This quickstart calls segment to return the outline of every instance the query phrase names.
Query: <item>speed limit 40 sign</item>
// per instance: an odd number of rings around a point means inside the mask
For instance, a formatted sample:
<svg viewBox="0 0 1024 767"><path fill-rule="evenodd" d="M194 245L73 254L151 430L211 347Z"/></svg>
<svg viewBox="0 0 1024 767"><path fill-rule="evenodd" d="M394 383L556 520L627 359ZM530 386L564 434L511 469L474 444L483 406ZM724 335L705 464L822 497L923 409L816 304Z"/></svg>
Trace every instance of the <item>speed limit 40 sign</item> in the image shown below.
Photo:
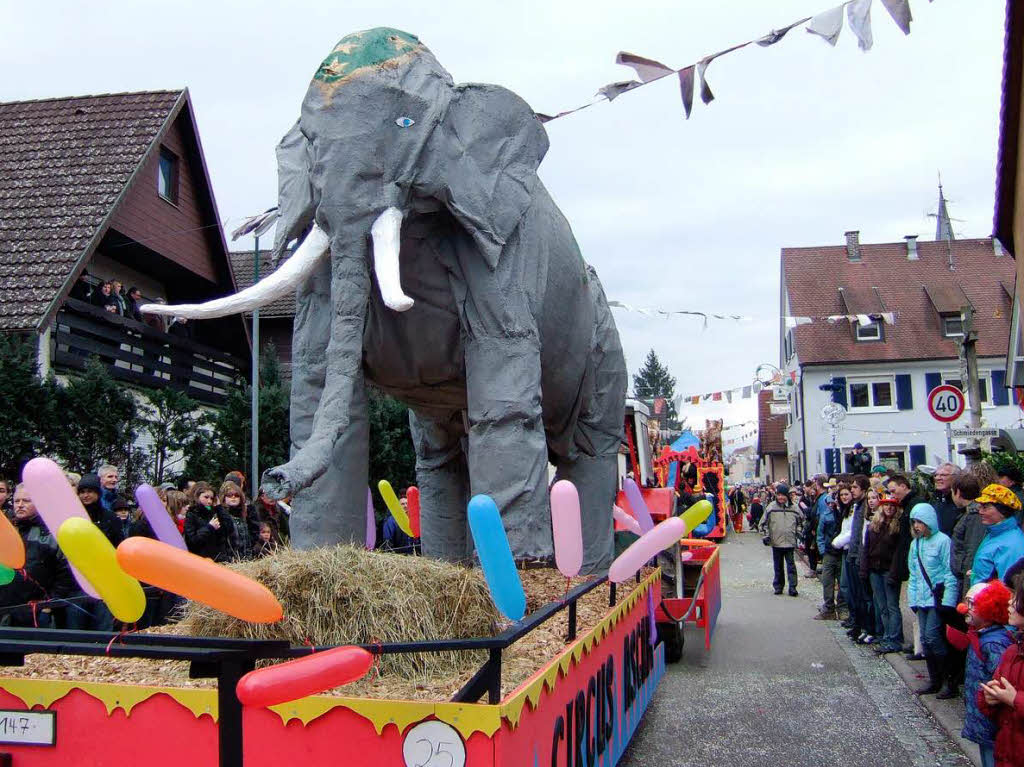
<svg viewBox="0 0 1024 767"><path fill-rule="evenodd" d="M936 387L929 392L927 399L927 404L929 412L933 418L941 422L948 423L957 420L964 412L966 403L963 393L960 389L951 385L945 384Z"/></svg>

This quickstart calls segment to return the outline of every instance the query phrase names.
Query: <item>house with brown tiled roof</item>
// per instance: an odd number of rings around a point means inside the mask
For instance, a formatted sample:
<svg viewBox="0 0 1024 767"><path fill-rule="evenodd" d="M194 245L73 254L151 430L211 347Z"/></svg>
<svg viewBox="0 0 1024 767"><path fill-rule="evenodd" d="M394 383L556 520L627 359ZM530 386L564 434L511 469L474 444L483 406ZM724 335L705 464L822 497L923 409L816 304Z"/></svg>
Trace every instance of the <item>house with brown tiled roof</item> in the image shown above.
<svg viewBox="0 0 1024 767"><path fill-rule="evenodd" d="M763 388L758 394L758 438L756 448L757 462L757 474L768 482L789 481L789 471L785 433L789 403L785 401L775 402L775 387Z"/></svg>
<svg viewBox="0 0 1024 767"><path fill-rule="evenodd" d="M146 322L104 311L96 297L101 281L118 280L126 293L133 285L141 291L143 301L196 302L234 292L226 247L188 90L103 95L0 103L0 275L5 290L0 291L0 332L29 334L38 340L40 368L65 373L81 369L89 355L97 355L117 378L140 387L177 386L203 402L218 403L248 356L248 337L242 319L235 317L169 328L156 320Z"/></svg>
<svg viewBox="0 0 1024 767"><path fill-rule="evenodd" d="M942 382L963 388L957 341L963 336L961 310L973 307L983 426L1006 428L1015 424L1020 416L1005 382L1006 347L1014 289L1015 263L996 239L953 239L952 229L939 220L937 231L946 238L920 243L914 235L899 243L863 244L857 231L847 232L845 245L783 248L781 254L780 331L781 365L786 375L795 374L797 385L791 388L785 438L791 479L847 471L849 455L857 442L867 448L874 462L899 471L961 458L956 451L967 444L964 439L948 444L945 427L927 412L927 393ZM824 421L823 407L834 404L840 407L834 430ZM969 426L968 411L952 427Z"/></svg>

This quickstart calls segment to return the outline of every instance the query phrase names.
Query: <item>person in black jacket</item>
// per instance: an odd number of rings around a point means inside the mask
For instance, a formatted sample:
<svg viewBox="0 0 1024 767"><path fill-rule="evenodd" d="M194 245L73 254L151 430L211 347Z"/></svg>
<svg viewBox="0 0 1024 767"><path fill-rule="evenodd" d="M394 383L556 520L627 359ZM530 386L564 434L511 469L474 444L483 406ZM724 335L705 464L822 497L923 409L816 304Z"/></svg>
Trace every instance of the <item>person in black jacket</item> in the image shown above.
<svg viewBox="0 0 1024 767"><path fill-rule="evenodd" d="M901 510L899 535L896 554L893 558L887 581L890 585L898 587L909 579L909 571L908 558L912 538L910 520L910 512L919 500L912 488L912 483L905 475L895 474L890 477L888 485L891 494L899 501ZM920 655L923 660L923 654L917 653L914 646L904 647L905 653L910 657ZM904 643L904 635L901 623L894 641Z"/></svg>
<svg viewBox="0 0 1024 767"><path fill-rule="evenodd" d="M254 515L250 513L243 492L235 481L224 481L221 486L218 493L218 511L227 514L231 517L235 533L229 540L230 552L230 559L235 560L249 559L252 555L253 546L259 535L259 524Z"/></svg>
<svg viewBox="0 0 1024 767"><path fill-rule="evenodd" d="M961 469L951 463L943 463L937 468L933 477L935 493L930 502L937 514L938 518L939 530L948 536L952 536L953 530L960 513L960 508L952 501L951 490L953 481Z"/></svg>
<svg viewBox="0 0 1024 767"><path fill-rule="evenodd" d="M24 568L15 571L14 578L10 583L0 587L0 625L46 628L53 627L53 613L51 607L36 608L29 603L67 597L72 589L71 578L67 563L59 551L56 541L43 526L36 509L25 487L19 484L14 496L14 525L24 542L26 557Z"/></svg>
<svg viewBox="0 0 1024 767"><path fill-rule="evenodd" d="M872 457L860 442L855 444L852 452L848 459L848 467L851 474L868 476L871 472Z"/></svg>
<svg viewBox="0 0 1024 767"><path fill-rule="evenodd" d="M229 561L232 557L232 552L237 551L237 535L231 515L221 508L215 505L214 489L207 482L199 482L191 488L194 501L186 515L184 538L189 551L200 556L219 562Z"/></svg>
<svg viewBox="0 0 1024 767"><path fill-rule="evenodd" d="M89 597L74 582L69 605L66 612L66 624L69 629L112 631L114 626L114 618L103 601ZM120 524L113 513L104 509L100 502L101 484L98 474L86 474L80 479L77 490L78 496L91 520L116 548L123 538Z"/></svg>

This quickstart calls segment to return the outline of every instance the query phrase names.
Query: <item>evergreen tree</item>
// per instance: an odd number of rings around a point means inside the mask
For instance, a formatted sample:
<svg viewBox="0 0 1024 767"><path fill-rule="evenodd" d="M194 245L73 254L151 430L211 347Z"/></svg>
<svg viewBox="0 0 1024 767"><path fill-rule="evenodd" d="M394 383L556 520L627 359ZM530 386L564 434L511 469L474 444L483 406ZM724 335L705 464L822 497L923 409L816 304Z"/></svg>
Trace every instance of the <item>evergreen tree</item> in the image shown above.
<svg viewBox="0 0 1024 767"><path fill-rule="evenodd" d="M151 448L146 456L150 481L155 485L163 483L181 461L180 457L171 464L173 455L181 453L197 437L201 418L197 412L198 404L184 392L167 387L148 393L146 402L141 405L142 433L148 435L151 441Z"/></svg>
<svg viewBox="0 0 1024 767"><path fill-rule="evenodd" d="M140 473L139 456L134 446L140 425L135 398L128 389L114 380L103 363L90 356L83 375L71 377L66 387L57 387L56 401L62 424L53 441L53 451L63 459L68 469L83 473L95 471L99 464L108 462L125 468L125 478L128 483Z"/></svg>
<svg viewBox="0 0 1024 767"><path fill-rule="evenodd" d="M668 369L660 363L655 351L651 349L646 358L643 366L633 378L634 396L640 399L652 399L658 397L663 397L670 401L674 396L676 379L670 375Z"/></svg>
<svg viewBox="0 0 1024 767"><path fill-rule="evenodd" d="M57 398L58 388L53 379L40 380L38 376L36 348L33 336L9 335L0 335L0 477L14 481L20 481L22 466L31 458L52 451L55 433L59 430Z"/></svg>
<svg viewBox="0 0 1024 767"><path fill-rule="evenodd" d="M408 407L373 387L369 388L369 427L370 435L369 458L369 477L371 486L381 479L387 479L399 494L407 487L416 483L415 472L415 457L408 417Z"/></svg>

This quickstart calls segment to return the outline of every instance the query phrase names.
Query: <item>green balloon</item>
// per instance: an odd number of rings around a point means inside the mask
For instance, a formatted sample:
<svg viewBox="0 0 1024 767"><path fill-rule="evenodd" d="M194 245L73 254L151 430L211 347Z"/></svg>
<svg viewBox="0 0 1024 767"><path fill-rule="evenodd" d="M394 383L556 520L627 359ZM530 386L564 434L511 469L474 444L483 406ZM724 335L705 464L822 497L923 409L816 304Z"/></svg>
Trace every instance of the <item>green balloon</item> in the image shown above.
<svg viewBox="0 0 1024 767"><path fill-rule="evenodd" d="M15 571L5 566L0 565L0 585L6 585L12 582L15 576Z"/></svg>

